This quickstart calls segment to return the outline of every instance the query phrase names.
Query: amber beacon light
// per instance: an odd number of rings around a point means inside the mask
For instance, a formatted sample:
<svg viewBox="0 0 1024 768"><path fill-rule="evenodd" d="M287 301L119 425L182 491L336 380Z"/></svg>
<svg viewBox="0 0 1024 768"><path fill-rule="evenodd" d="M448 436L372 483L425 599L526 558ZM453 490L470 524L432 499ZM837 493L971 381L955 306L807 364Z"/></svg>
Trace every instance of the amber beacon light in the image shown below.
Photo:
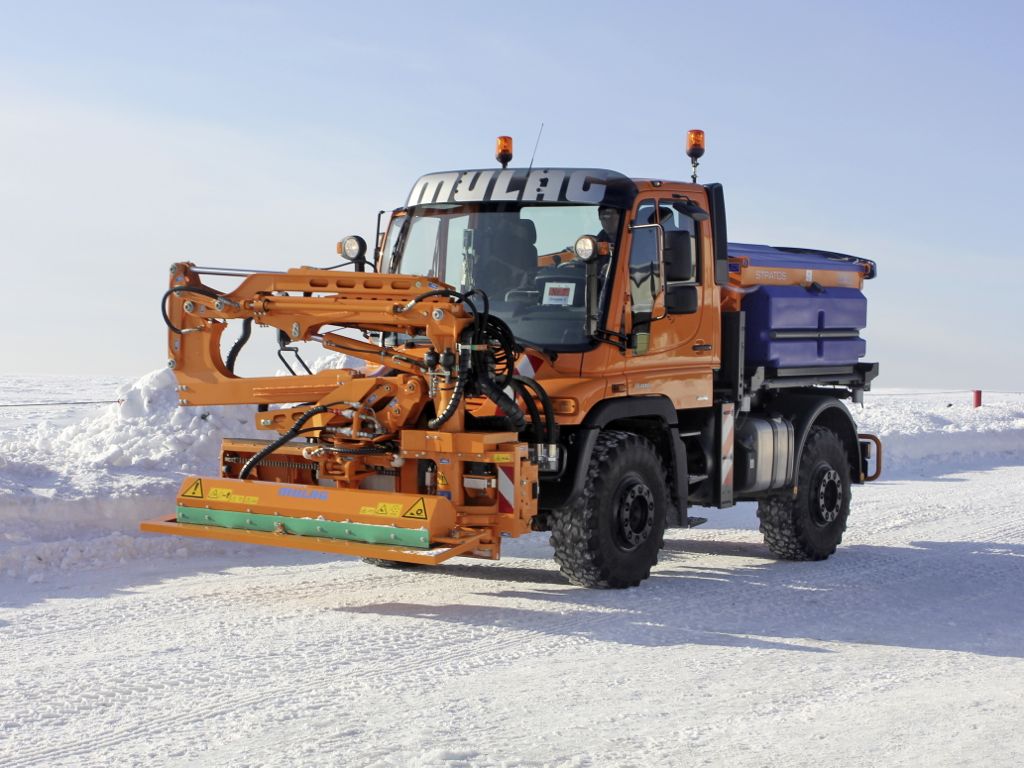
<svg viewBox="0 0 1024 768"><path fill-rule="evenodd" d="M686 153L692 159L698 159L704 154L705 148L705 135L703 130L696 129L694 130L689 130L687 134L687 146Z"/></svg>
<svg viewBox="0 0 1024 768"><path fill-rule="evenodd" d="M496 151L495 158L501 163L502 168L506 168L508 164L513 158L513 141L511 136L498 136L496 142Z"/></svg>
<svg viewBox="0 0 1024 768"><path fill-rule="evenodd" d="M690 157L692 166L692 179L693 183L697 183L697 170L699 157L702 157L705 151L705 135L703 130L698 129L688 130L686 153Z"/></svg>

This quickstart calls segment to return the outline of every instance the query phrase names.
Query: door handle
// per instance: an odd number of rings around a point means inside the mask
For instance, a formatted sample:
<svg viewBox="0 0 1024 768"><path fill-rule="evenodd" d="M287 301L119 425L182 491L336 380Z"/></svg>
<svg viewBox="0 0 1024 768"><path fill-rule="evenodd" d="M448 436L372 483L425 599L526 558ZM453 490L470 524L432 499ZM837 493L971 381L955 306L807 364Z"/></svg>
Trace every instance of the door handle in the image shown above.
<svg viewBox="0 0 1024 768"><path fill-rule="evenodd" d="M693 351L701 352L710 351L712 350L712 345L707 343L699 342L691 347Z"/></svg>

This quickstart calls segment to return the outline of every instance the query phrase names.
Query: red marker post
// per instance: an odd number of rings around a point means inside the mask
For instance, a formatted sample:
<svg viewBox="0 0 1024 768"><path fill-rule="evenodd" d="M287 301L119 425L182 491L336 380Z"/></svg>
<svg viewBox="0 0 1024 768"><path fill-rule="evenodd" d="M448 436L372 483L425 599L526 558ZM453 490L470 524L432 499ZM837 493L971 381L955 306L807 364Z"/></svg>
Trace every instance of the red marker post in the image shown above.
<svg viewBox="0 0 1024 768"><path fill-rule="evenodd" d="M981 407L982 403L982 390L973 390L973 404L975 408Z"/></svg>

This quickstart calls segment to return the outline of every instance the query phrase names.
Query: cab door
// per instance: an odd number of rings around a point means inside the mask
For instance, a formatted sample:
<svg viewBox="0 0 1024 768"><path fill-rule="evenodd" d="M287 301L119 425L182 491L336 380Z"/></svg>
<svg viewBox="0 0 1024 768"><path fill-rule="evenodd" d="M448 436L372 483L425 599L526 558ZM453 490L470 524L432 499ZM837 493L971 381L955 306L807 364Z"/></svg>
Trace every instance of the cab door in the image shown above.
<svg viewBox="0 0 1024 768"><path fill-rule="evenodd" d="M629 346L626 355L627 388L630 395L664 394L670 398L677 409L711 406L713 368L718 366L718 290L710 270L713 265L709 222L702 214L708 207L702 192L699 200L691 188L685 194L664 192L640 196L629 223L628 263L626 273L630 325Z"/></svg>

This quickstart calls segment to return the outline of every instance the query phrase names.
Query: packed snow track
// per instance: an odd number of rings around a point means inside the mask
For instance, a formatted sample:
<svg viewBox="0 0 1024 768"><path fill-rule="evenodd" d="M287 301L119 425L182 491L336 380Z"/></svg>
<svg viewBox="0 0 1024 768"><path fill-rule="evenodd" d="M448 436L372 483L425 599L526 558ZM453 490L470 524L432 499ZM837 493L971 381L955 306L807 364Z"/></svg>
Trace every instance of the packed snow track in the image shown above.
<svg viewBox="0 0 1024 768"><path fill-rule="evenodd" d="M856 418L884 436L893 466L881 482L856 488L848 533L836 554L825 562L779 562L768 557L751 504L709 513L708 526L670 533L652 577L636 590L596 591L572 587L559 575L544 533L509 542L499 563L456 560L437 569L384 569L347 559L132 533L134 521L161 512L172 496L156 476L193 471L197 463L172 423L163 428L177 446L173 460L137 443L143 464L91 466L92 480L40 469L39 451L101 439L99 423L10 431L2 439L0 539L0 766L163 765L556 766L650 765L795 766L1015 766L1024 762L1024 597L1024 397L975 411L932 401L876 396Z"/></svg>

